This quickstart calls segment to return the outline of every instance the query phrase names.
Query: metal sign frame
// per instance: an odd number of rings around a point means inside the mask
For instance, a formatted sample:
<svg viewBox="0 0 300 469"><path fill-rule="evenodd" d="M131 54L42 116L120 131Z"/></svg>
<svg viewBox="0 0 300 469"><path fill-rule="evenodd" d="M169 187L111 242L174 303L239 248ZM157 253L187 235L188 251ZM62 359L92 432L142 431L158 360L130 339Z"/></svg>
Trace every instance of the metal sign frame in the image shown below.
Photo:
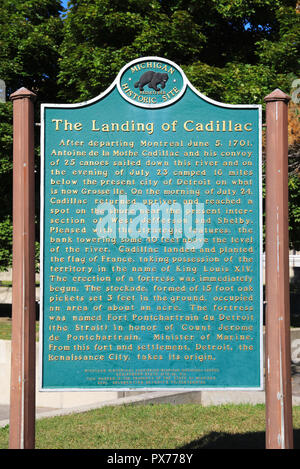
<svg viewBox="0 0 300 469"><path fill-rule="evenodd" d="M263 276L262 227L262 144L261 140L262 118L262 110L261 105L237 105L221 103L208 98L193 87L183 72L177 65L170 61L159 57L144 57L132 61L123 68L109 88L98 96L86 102L71 104L42 104L41 109L41 210L41 278L40 329L40 390L49 392L54 391L122 391L136 390L140 391L169 390L192 390L196 391L213 390L239 390L244 391L255 390L259 391L263 389L263 336L262 332L263 320L263 287L262 280ZM43 299L45 294L44 289L44 262L45 258L44 253L44 228L45 218L44 214L45 206L45 137L45 111L50 108L53 109L80 109L102 100L110 94L116 87L122 96L131 105L153 109L170 107L179 100L183 99L187 88L204 101L211 104L217 108L230 109L234 110L243 109L248 109L257 110L258 114L258 155L259 179L258 183L259 187L259 225L258 229L259 233L259 248L260 296L260 307L259 318L260 328L259 332L260 352L260 385L252 387L214 387L206 386L194 387L184 386L180 387L164 386L155 387L151 386L135 387L128 386L112 387L54 387L44 386L43 381L43 375L44 371L43 367L44 339L43 335L44 323ZM183 78L182 88L176 97L165 103L142 105L139 103L133 103L123 91L120 84L122 76L129 68L141 63L141 61L148 62L163 62L175 68L180 73Z"/></svg>

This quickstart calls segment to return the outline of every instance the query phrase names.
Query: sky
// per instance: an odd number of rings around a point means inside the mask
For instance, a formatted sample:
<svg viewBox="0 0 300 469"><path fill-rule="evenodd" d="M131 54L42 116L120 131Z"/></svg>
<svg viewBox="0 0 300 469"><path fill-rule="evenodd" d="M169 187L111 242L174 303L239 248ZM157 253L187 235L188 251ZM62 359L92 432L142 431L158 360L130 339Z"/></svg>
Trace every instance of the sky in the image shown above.
<svg viewBox="0 0 300 469"><path fill-rule="evenodd" d="M67 8L67 4L69 0L62 0L61 2L63 7L66 8Z"/></svg>

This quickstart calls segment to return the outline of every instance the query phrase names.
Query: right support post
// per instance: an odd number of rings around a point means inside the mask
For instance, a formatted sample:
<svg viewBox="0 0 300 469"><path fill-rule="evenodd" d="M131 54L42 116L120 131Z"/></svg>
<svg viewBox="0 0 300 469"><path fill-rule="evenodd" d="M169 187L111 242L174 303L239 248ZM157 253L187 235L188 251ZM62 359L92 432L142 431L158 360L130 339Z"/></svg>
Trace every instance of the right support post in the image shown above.
<svg viewBox="0 0 300 469"><path fill-rule="evenodd" d="M288 223L288 104L290 97L277 88L265 98L266 106L266 247L266 347L265 363L266 383L266 449L293 449L293 444L291 369L290 322L289 275L289 246Z"/></svg>

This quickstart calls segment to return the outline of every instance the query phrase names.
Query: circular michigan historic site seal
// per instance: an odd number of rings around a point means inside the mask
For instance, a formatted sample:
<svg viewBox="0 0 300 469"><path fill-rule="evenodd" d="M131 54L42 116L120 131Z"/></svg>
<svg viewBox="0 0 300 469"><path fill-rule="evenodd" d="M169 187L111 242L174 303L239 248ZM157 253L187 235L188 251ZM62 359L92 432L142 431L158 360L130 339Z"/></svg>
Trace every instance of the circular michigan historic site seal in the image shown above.
<svg viewBox="0 0 300 469"><path fill-rule="evenodd" d="M156 57L147 57L132 61L121 70L118 78L118 89L122 96L128 101L137 106L148 108L157 108L167 106L173 103L183 95L186 87L186 79L183 73L178 66L169 60Z"/></svg>

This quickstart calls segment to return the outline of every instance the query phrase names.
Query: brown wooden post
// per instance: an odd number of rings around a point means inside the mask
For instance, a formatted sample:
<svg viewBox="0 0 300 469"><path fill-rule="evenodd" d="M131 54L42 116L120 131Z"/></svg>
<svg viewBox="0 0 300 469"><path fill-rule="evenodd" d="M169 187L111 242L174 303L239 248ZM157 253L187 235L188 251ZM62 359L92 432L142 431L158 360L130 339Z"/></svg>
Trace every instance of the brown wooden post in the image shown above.
<svg viewBox="0 0 300 469"><path fill-rule="evenodd" d="M36 318L35 303L35 217L34 158L34 107L33 102L36 95L23 87L9 97L13 102L13 244L12 331L11 378L10 405L10 427L9 448L14 449L31 449L35 447L35 322Z"/></svg>
<svg viewBox="0 0 300 469"><path fill-rule="evenodd" d="M290 325L289 274L289 247L288 224L288 104L290 97L277 88L265 98L266 106L266 124L267 128L266 139L267 148L266 165L266 354L265 358L266 380L266 449L293 449L293 443L291 368Z"/></svg>

